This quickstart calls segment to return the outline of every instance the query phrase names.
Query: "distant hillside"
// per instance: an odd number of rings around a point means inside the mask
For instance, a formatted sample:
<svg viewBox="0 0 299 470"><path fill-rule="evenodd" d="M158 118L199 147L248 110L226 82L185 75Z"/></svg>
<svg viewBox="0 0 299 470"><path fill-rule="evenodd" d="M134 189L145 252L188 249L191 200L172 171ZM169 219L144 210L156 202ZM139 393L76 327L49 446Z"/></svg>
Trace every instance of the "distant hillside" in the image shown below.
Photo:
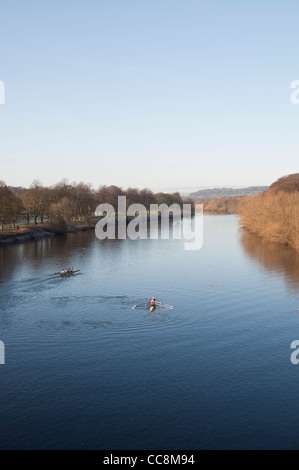
<svg viewBox="0 0 299 470"><path fill-rule="evenodd" d="M26 188L20 187L14 187L10 186L8 187L13 193L18 194L22 193L25 189Z"/></svg>
<svg viewBox="0 0 299 470"><path fill-rule="evenodd" d="M274 193L281 191L289 193L299 191L299 173L297 173L286 176L280 178L271 185L269 189L269 192Z"/></svg>
<svg viewBox="0 0 299 470"><path fill-rule="evenodd" d="M195 200L197 199L202 200L208 200L223 197L235 197L251 195L257 194L261 193L265 191L270 187L266 186L252 186L245 188L218 188L199 190L190 194L190 197Z"/></svg>

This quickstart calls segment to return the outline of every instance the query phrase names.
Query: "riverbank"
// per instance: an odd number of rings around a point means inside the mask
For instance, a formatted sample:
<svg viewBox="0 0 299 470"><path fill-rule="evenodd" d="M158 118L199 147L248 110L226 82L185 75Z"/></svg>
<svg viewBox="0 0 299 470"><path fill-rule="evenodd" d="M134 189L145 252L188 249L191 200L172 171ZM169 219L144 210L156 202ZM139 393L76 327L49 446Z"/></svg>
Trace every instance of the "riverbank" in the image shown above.
<svg viewBox="0 0 299 470"><path fill-rule="evenodd" d="M271 243L275 243L292 247L299 254L298 212L299 202L299 192L288 193L282 191L275 193L270 191L261 195L246 198L240 207L241 221L242 226L251 233L261 238L266 242Z"/></svg>
<svg viewBox="0 0 299 470"><path fill-rule="evenodd" d="M95 230L96 224L103 217L94 217L88 224L81 222L74 222L68 225L67 229L58 229L45 224L46 225L34 226L26 226L19 229L8 231L10 232L0 232L0 247L30 241L35 241L43 238L47 238L65 234L78 232L80 231ZM132 216L126 216L126 224L129 224L136 217ZM117 216L114 221L115 227L119 226ZM156 216L158 221L161 221L161 213ZM173 220L173 214L169 213L169 220ZM150 216L148 215L146 219L148 224L150 221ZM184 217L182 213L180 217Z"/></svg>
<svg viewBox="0 0 299 470"><path fill-rule="evenodd" d="M81 231L91 230L95 228L95 224L88 225L81 223L73 223L68 226L67 229L63 230L56 229L49 226L40 226L24 228L13 230L9 232L4 233L0 233L0 246L4 246L31 241L35 241L40 239L52 237L65 234L70 233Z"/></svg>

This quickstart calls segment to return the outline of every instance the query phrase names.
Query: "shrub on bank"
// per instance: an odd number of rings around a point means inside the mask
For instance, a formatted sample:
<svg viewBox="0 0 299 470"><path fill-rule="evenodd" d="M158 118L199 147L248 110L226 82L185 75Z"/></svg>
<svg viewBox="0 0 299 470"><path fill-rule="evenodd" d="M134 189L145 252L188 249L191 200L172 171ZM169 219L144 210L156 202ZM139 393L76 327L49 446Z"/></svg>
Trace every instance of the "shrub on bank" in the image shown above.
<svg viewBox="0 0 299 470"><path fill-rule="evenodd" d="M274 242L290 246L299 252L299 198L299 191L287 192L281 191L277 192L269 191L255 196L249 196L243 199L239 207L242 226L252 233L256 234L269 242Z"/></svg>
<svg viewBox="0 0 299 470"><path fill-rule="evenodd" d="M209 212L221 214L235 214L239 212L239 205L243 197L222 197L220 198L215 198L208 201L204 201L203 203L203 207L205 212Z"/></svg>

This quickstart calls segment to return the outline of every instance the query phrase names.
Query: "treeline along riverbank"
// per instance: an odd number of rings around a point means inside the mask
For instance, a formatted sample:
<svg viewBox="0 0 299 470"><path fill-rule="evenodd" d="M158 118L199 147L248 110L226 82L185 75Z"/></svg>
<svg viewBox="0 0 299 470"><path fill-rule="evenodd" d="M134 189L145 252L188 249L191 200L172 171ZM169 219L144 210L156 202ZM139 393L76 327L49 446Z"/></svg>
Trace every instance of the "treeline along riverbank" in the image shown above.
<svg viewBox="0 0 299 470"><path fill-rule="evenodd" d="M96 223L95 212L98 205L103 203L110 204L116 209L118 204L118 196L126 196L126 206L137 203L142 204L149 211L151 204L160 204L164 203L170 206L175 203L182 208L184 203L190 203L194 208L194 202L188 198L183 199L179 193L154 193L149 189L129 188L125 190L117 186L101 186L98 190L94 190L89 184L77 183L70 184L65 180L51 187L46 187L35 181L28 189L10 188L2 181L0 181L0 222L1 226L0 239L0 245L5 245L13 243L36 239L74 231L93 229Z"/></svg>

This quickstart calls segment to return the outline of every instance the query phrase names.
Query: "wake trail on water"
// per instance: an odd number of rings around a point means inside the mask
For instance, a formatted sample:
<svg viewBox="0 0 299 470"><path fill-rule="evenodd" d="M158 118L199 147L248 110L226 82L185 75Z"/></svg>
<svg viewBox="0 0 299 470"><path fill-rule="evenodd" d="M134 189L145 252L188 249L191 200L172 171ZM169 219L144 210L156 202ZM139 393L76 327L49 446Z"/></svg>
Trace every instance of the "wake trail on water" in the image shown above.
<svg viewBox="0 0 299 470"><path fill-rule="evenodd" d="M152 327L154 323L161 328L177 324L181 320L178 315L174 315L173 310L163 308L155 310L155 315L151 312L149 306L146 306L146 301L142 300L143 307L132 309L132 303L137 306L136 299L125 295L120 295L91 294L87 295L65 296L52 296L49 300L49 305L53 313L51 317L40 319L36 322L37 327L53 330L63 330L67 329L76 330L96 329L111 330L111 335L115 335L121 332L136 332L145 330Z"/></svg>

